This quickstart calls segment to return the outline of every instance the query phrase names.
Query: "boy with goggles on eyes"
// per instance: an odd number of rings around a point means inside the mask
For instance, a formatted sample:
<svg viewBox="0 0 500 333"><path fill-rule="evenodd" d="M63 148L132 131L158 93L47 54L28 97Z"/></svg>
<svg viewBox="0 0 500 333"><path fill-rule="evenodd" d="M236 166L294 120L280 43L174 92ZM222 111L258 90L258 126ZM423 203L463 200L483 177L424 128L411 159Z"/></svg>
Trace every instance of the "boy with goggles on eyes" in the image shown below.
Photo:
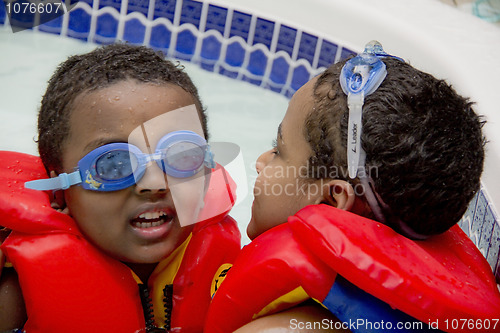
<svg viewBox="0 0 500 333"><path fill-rule="evenodd" d="M15 269L5 269L1 281L15 286L17 272L22 294L0 295L0 301L10 315L9 322L1 322L0 330L20 328L28 332L141 332L158 331L201 332L209 303L212 278L221 265L232 262L240 247L240 235L235 222L227 214L234 203L234 184L221 166L215 163L208 143L207 120L196 88L184 71L148 48L117 44L99 48L87 54L71 57L60 66L51 79L41 105L38 122L40 158L8 152L2 153L0 222L13 231L2 244L2 250ZM52 190L55 194L52 203L48 197Z"/></svg>
<svg viewBox="0 0 500 333"><path fill-rule="evenodd" d="M500 314L500 296L491 268L479 251L456 224L465 212L469 202L479 189L484 157L484 141L481 122L468 100L458 95L448 84L414 68L399 58L386 54L379 43L372 41L361 55L333 65L296 92L280 125L274 147L260 156L256 164L258 175L255 186L251 220L246 230L253 242L244 247L214 296L204 332L295 332L299 330L318 331L389 332L464 331L448 323L455 320L479 323L497 322ZM469 325L467 331L494 331L493 326Z"/></svg>

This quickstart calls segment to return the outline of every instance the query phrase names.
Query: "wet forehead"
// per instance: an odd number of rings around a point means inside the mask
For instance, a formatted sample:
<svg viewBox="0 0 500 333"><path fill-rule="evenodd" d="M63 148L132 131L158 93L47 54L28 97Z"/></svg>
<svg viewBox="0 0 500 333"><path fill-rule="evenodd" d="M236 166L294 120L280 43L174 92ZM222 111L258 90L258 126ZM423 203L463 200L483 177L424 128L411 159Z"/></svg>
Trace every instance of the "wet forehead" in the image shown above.
<svg viewBox="0 0 500 333"><path fill-rule="evenodd" d="M314 108L313 91L314 84L317 79L313 79L300 88L293 96L291 100L283 121L283 123L286 123L286 129L282 127L282 132L296 132L296 135L303 133L304 125L306 119L308 115L312 112Z"/></svg>
<svg viewBox="0 0 500 333"><path fill-rule="evenodd" d="M75 102L70 119L70 138L73 144L79 145L85 143L87 147L92 141L99 142L127 142L130 134L145 124L150 135L155 137L161 134L181 129L189 129L203 136L200 120L192 96L181 88L174 85L157 85L138 83L134 81L124 81L105 88L79 96ZM175 118L173 110L184 110L177 113ZM185 108L189 106L193 106L188 111ZM187 127L189 124L190 128L179 128L179 126ZM167 117L162 115L173 113Z"/></svg>
<svg viewBox="0 0 500 333"><path fill-rule="evenodd" d="M77 122L83 120L95 120L100 122L101 126L105 126L109 120L126 120L128 124L137 125L145 122L156 116L155 111L162 113L195 103L192 96L181 88L172 84L158 85L149 84L132 81L122 81L108 87L80 95L75 101L71 117ZM160 105L161 110L157 110Z"/></svg>

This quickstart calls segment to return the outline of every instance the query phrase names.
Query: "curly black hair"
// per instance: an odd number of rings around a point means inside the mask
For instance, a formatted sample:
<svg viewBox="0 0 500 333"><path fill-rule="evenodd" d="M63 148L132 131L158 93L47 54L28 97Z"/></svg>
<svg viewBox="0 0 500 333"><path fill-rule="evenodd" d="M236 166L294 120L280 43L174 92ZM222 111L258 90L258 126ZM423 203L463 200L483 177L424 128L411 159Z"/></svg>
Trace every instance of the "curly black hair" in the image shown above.
<svg viewBox="0 0 500 333"><path fill-rule="evenodd" d="M207 118L196 87L188 75L179 64L175 64L165 58L163 54L143 46L134 46L123 42L99 47L87 54L71 56L59 66L49 81L48 86L42 100L38 118L38 150L43 163L47 171L52 170L59 172L62 167L62 151L64 143L69 134L69 121L75 99L82 93L90 92L107 87L115 83L130 79L143 83L148 83L160 85L167 84L173 84L182 88L193 96L199 113L205 137L208 141Z"/></svg>
<svg viewBox="0 0 500 333"><path fill-rule="evenodd" d="M396 216L417 233L427 236L444 232L459 221L471 200L480 187L480 178L483 168L485 139L482 133L483 121L474 111L470 100L461 96L446 82L416 69L407 63L393 58L383 58L387 71L387 76L379 88L364 99L361 144L366 154L366 167L374 183L375 190ZM348 114L347 97L342 91L339 81L340 72L345 62L341 62L333 65L318 77L314 90L315 110L307 116L304 136L314 152L309 161L311 178L328 178L325 172L335 169L340 178L347 180L347 158L346 153Z"/></svg>

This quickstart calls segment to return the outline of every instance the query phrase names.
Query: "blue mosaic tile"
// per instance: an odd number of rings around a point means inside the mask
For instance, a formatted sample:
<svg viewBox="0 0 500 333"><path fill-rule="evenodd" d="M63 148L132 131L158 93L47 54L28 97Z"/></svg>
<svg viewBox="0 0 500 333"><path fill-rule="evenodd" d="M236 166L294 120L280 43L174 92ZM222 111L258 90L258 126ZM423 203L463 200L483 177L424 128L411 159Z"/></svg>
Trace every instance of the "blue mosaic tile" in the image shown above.
<svg viewBox="0 0 500 333"><path fill-rule="evenodd" d="M11 11L11 14L9 18L10 19L10 23L12 27L16 27L24 29L30 29L34 26L35 18L35 13L31 13L28 11L25 12L21 11L17 13L16 14L15 9ZM28 3L28 1L26 0L20 0L19 2L21 5L22 9L22 5Z"/></svg>
<svg viewBox="0 0 500 333"><path fill-rule="evenodd" d="M96 41L101 42L104 40L109 39L116 38L117 34L118 26L118 21L111 14L105 13L98 16L97 20L96 29ZM105 38L98 38L103 37Z"/></svg>
<svg viewBox="0 0 500 333"><path fill-rule="evenodd" d="M257 75L263 76L265 73L267 66L268 59L267 56L264 51L258 49L253 51L250 54L249 63L247 69L248 69L250 73Z"/></svg>
<svg viewBox="0 0 500 333"><path fill-rule="evenodd" d="M40 8L37 9L30 6L36 4L31 0L18 0L10 2L11 9L12 7L10 17L7 17L6 8L4 5L0 5L2 13L3 20L9 19L14 32L15 32L27 29L31 29L35 26L44 26L39 31L57 34L60 34L62 23L62 17L65 12L65 6L61 5L61 3L54 4L50 3L46 4L43 11L40 11ZM74 4L68 3L69 6L74 6ZM5 4L4 0L1 4Z"/></svg>
<svg viewBox="0 0 500 333"><path fill-rule="evenodd" d="M146 17L148 16L149 2L151 1L147 0L128 0L127 14L134 13L132 12L137 12L141 13Z"/></svg>
<svg viewBox="0 0 500 333"><path fill-rule="evenodd" d="M292 58L296 37L297 35L297 30L287 26L283 25L282 24L279 31L279 35L277 44L276 51L283 51L287 52Z"/></svg>
<svg viewBox="0 0 500 333"><path fill-rule="evenodd" d="M302 33L298 54L298 59L302 58L307 60L312 64L314 59L318 37L312 35L307 33Z"/></svg>
<svg viewBox="0 0 500 333"><path fill-rule="evenodd" d="M144 39L146 28L142 22L139 19L133 18L131 19L130 19L125 22L123 39L134 44L142 44L144 41Z"/></svg>
<svg viewBox="0 0 500 333"><path fill-rule="evenodd" d="M196 46L197 38L190 30L183 30L185 31L180 31L177 36L177 41L176 48L175 48L178 53L178 55L182 55L183 59L186 59L186 55L189 60L194 54Z"/></svg>
<svg viewBox="0 0 500 333"><path fill-rule="evenodd" d="M68 36L75 38L86 40L89 34L91 21L91 17L84 9L78 8L73 10L69 13L68 32Z"/></svg>
<svg viewBox="0 0 500 333"><path fill-rule="evenodd" d="M106 7L112 7L116 9L117 9L118 12L120 12L121 4L121 0L100 0L99 3L99 9Z"/></svg>
<svg viewBox="0 0 500 333"><path fill-rule="evenodd" d="M187 23L193 24L198 30L199 28L202 9L202 3L197 1L189 0L184 0L182 6L180 21L180 25Z"/></svg>
<svg viewBox="0 0 500 333"><path fill-rule="evenodd" d="M296 91L306 83L308 82L310 78L310 74L307 68L303 65L298 65L294 70L292 75L291 88L295 90Z"/></svg>
<svg viewBox="0 0 500 333"><path fill-rule="evenodd" d="M215 69L215 64L213 63L207 63L202 60L200 63L200 67L205 70L213 72Z"/></svg>
<svg viewBox="0 0 500 333"><path fill-rule="evenodd" d="M324 67L328 68L329 66L335 62L336 52L337 54L338 47L336 44L323 40L321 46L320 53L318 61L318 67Z"/></svg>
<svg viewBox="0 0 500 333"><path fill-rule="evenodd" d="M262 80L261 79L257 79L251 78L245 75L244 75L242 79L242 81L248 82L254 85L256 85L260 86L262 84Z"/></svg>
<svg viewBox="0 0 500 333"><path fill-rule="evenodd" d="M273 37L275 23L261 18L258 18L256 24L253 42L253 44L257 44L258 43L266 45L270 49Z"/></svg>
<svg viewBox="0 0 500 333"><path fill-rule="evenodd" d="M481 224L481 233L480 240L478 244L478 247L485 257L487 257L488 252L495 222L491 207L487 206L486 213L484 219Z"/></svg>
<svg viewBox="0 0 500 333"><path fill-rule="evenodd" d="M230 78L235 79L238 77L238 72L236 71L229 70L227 69L223 66L221 66L218 71L219 74L226 76Z"/></svg>
<svg viewBox="0 0 500 333"><path fill-rule="evenodd" d="M232 43L228 45L226 53L225 62L230 65L234 67L240 67L243 65L245 54L245 49L241 46L239 42L232 42Z"/></svg>
<svg viewBox="0 0 500 333"><path fill-rule="evenodd" d="M346 48L342 48L339 61L341 61L347 59L352 56L355 56L357 53L353 51Z"/></svg>
<svg viewBox="0 0 500 333"><path fill-rule="evenodd" d="M203 39L201 51L201 59L215 60L219 59L221 51L222 44L217 37L213 36L208 36Z"/></svg>
<svg viewBox="0 0 500 333"><path fill-rule="evenodd" d="M60 16L56 18L40 25L39 26L39 31L41 31L54 34L60 34L62 26L63 18L63 16Z"/></svg>
<svg viewBox="0 0 500 333"><path fill-rule="evenodd" d="M209 5L207 19L206 24L206 28L205 26L206 31L211 30L215 30L221 33L221 35L224 35L226 21L227 17L228 9L213 5Z"/></svg>
<svg viewBox="0 0 500 333"><path fill-rule="evenodd" d="M286 83L290 66L286 58L284 57L278 57L273 61L270 76L271 81L275 83L284 85Z"/></svg>
<svg viewBox="0 0 500 333"><path fill-rule="evenodd" d="M5 4L2 0L2 3L0 5L0 24L4 24L6 21L6 11Z"/></svg>
<svg viewBox="0 0 500 333"><path fill-rule="evenodd" d="M165 51L166 50L170 47L171 37L172 33L171 32L166 26L162 24L158 24L158 25L152 27L151 31L151 35L150 44L152 47L160 49Z"/></svg>
<svg viewBox="0 0 500 333"><path fill-rule="evenodd" d="M265 88L280 94L282 93L282 88L280 87L275 87L270 85L266 85Z"/></svg>
<svg viewBox="0 0 500 333"><path fill-rule="evenodd" d="M248 41L248 38L251 21L251 15L236 11L234 11L233 14L230 31L230 37L236 36L240 36L241 37L246 41Z"/></svg>
<svg viewBox="0 0 500 333"><path fill-rule="evenodd" d="M497 221L494 225L493 231L491 237L491 242L489 245L487 256L486 258L488 262L493 269L494 271L498 271L500 267L498 265L500 247L500 226Z"/></svg>
<svg viewBox="0 0 500 333"><path fill-rule="evenodd" d="M482 228L482 224L485 216L488 203L484 194L481 190L478 195L478 198L475 212L471 227L471 233L469 236L474 243L474 244L478 245L480 240Z"/></svg>
<svg viewBox="0 0 500 333"><path fill-rule="evenodd" d="M163 0L161 1L157 1L155 2L154 19L162 17L167 19L172 22L174 21L175 12L176 4L176 0Z"/></svg>
<svg viewBox="0 0 500 333"><path fill-rule="evenodd" d="M458 224L467 235L468 237L469 235L469 230L473 220L477 202L478 197L478 193L476 193L476 194L471 201L468 206L466 211L461 219L458 223Z"/></svg>
<svg viewBox="0 0 500 333"><path fill-rule="evenodd" d="M294 94L297 91L293 89L286 89L282 94L289 99L291 99Z"/></svg>

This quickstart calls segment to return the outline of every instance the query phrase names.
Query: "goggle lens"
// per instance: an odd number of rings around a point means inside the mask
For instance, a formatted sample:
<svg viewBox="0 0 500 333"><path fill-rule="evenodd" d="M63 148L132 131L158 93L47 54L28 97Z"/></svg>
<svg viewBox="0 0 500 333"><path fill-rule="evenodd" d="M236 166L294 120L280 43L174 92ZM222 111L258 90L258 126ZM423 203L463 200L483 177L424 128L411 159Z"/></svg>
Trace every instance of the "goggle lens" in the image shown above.
<svg viewBox="0 0 500 333"><path fill-rule="evenodd" d="M110 180L110 181L122 179L128 177L133 174L134 168L134 164L137 168L137 157L133 154L128 151L122 150L113 150L105 153L96 159L96 172L99 177L104 180Z"/></svg>
<svg viewBox="0 0 500 333"><path fill-rule="evenodd" d="M172 168L179 171L189 171L196 170L204 163L205 153L203 148L191 142L179 142L174 144L164 151L163 158L163 162L167 164Z"/></svg>

